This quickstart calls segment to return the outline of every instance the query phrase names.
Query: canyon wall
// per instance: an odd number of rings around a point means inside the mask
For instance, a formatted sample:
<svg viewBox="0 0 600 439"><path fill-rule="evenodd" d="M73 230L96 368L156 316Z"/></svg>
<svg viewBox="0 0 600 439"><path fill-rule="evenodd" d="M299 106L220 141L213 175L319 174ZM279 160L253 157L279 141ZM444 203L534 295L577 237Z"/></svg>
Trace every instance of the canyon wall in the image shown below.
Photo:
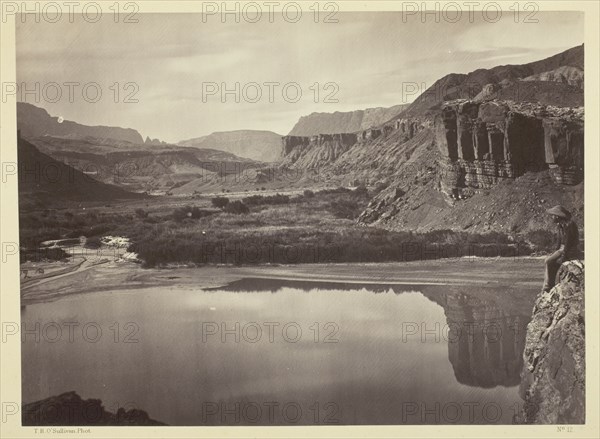
<svg viewBox="0 0 600 439"><path fill-rule="evenodd" d="M288 134L292 136L309 136L316 135L320 133L330 133L353 132L379 126L391 119L399 115L408 105L402 104L387 108L378 107L347 112L317 113L316 112L306 116L302 116Z"/></svg>
<svg viewBox="0 0 600 439"><path fill-rule="evenodd" d="M580 183L583 178L583 161L584 139L583 108L562 108L533 104L493 101L481 103L467 100L458 100L445 103L434 119L435 141L443 157L440 181L442 190L454 198L468 197L469 190L487 188L502 180L515 178L529 171L539 171L549 168L555 183L571 185Z"/></svg>
<svg viewBox="0 0 600 439"><path fill-rule="evenodd" d="M394 142L404 142L409 140L425 128L432 125L426 121L415 118L409 119L398 119L387 123L377 128L371 128L351 133L321 134L310 136L282 136L282 165L299 168L312 169L332 163L352 147L363 147L365 143L371 144L378 141L383 141L394 135Z"/></svg>

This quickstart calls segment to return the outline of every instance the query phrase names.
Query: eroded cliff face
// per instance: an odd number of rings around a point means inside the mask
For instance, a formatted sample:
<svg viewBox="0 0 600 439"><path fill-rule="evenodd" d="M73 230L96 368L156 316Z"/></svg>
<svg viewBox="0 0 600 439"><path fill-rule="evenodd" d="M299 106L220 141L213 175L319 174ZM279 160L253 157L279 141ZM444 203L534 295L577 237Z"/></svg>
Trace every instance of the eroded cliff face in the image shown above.
<svg viewBox="0 0 600 439"><path fill-rule="evenodd" d="M367 149L376 142L380 142L393 138L394 143L398 144L410 140L418 133L431 124L427 121L415 118L411 119L399 119L385 124L377 128L371 128L351 133L322 134L311 136L282 136L282 164L291 168L314 169L334 164L341 156L352 148Z"/></svg>
<svg viewBox="0 0 600 439"><path fill-rule="evenodd" d="M357 135L353 133L341 133L339 134L321 134L309 137L295 136L286 136L282 137L283 154L283 159L282 163L292 168L298 168L311 170L335 161L341 155L357 142Z"/></svg>
<svg viewBox="0 0 600 439"><path fill-rule="evenodd" d="M527 328L525 347L523 355L524 363L520 392L525 402L523 412L517 421L525 423L538 424L585 424L585 326L584 303L584 265L582 261L570 261L562 265L558 273L558 283L550 292L540 294L535 302L532 319Z"/></svg>
<svg viewBox="0 0 600 439"><path fill-rule="evenodd" d="M548 106L500 101L480 102L465 100L446 102L434 119L435 141L442 155L440 177L442 191L454 198L466 198L475 190L489 188L505 179L513 179L530 171L541 171L548 168L556 183L571 185L577 184L583 180L583 153L584 147L583 108L561 108Z"/></svg>
<svg viewBox="0 0 600 439"><path fill-rule="evenodd" d="M313 113L309 115L301 117L289 133L292 136L308 136L317 135L321 133L355 132L379 126L398 115L409 105L403 104L387 108L368 108L364 110L359 110L347 112L321 113Z"/></svg>

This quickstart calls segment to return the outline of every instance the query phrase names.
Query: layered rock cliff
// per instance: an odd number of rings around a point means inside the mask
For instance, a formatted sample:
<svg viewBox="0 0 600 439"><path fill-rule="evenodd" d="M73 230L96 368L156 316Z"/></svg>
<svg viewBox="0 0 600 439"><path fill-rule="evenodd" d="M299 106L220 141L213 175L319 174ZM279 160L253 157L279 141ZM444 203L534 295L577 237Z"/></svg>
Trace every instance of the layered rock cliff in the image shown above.
<svg viewBox="0 0 600 439"><path fill-rule="evenodd" d="M534 304L532 319L527 328L525 347L523 355L524 363L520 393L524 400L524 409L517 421L534 424L585 424L585 324L584 301L584 265L582 261L570 261L562 265L558 273L558 283L550 292L540 294Z"/></svg>
<svg viewBox="0 0 600 439"><path fill-rule="evenodd" d="M471 191L464 189L479 189L488 188L504 179L513 179L529 171L539 171L549 168L552 176L557 183L574 185L583 179L583 155L584 147L583 108L561 108L536 104L520 104L509 101L491 101L482 103L466 100L446 102L435 118L436 143L443 157L441 173L441 189L455 198L465 198Z"/></svg>
<svg viewBox="0 0 600 439"><path fill-rule="evenodd" d="M330 171L334 172L343 168L348 164L348 159L357 167L361 167L360 157L374 149L378 151L378 155L385 150L388 145L395 147L412 139L415 135L431 125L427 121L416 118L399 119L376 128L371 128L350 133L322 134L311 136L282 136L282 164L291 168L304 169L313 169L330 167ZM373 167L377 155L369 154L370 163L364 164L365 167Z"/></svg>
<svg viewBox="0 0 600 439"><path fill-rule="evenodd" d="M496 100L486 101L456 100L445 103L435 114L397 119L379 127L353 133L320 135L308 137L286 136L282 139L282 165L289 168L318 174L319 182L330 186L362 183L374 186L383 180L389 182L389 187L376 195L358 220L363 224L375 224L386 228L428 230L443 228L466 229L481 232L492 230L514 232L545 228L545 211L550 204L563 204L573 212L579 222L583 216L583 194L584 109ZM297 185L313 183L295 179Z"/></svg>

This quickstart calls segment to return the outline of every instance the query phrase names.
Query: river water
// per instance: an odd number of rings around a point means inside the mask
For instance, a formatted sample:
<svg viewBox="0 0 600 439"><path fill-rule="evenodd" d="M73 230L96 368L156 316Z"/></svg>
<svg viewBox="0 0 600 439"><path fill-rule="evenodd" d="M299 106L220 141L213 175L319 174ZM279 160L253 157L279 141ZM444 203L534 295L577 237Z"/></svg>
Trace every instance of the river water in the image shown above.
<svg viewBox="0 0 600 439"><path fill-rule="evenodd" d="M101 398L107 410L136 407L145 410L152 418L173 425L469 424L510 424L521 403L518 393L526 326L529 320L534 293L488 288L332 283L258 279L245 279L220 288L205 290L186 287L138 289L68 296L54 302L33 304L22 309L22 384L24 404L73 390L85 398Z"/></svg>

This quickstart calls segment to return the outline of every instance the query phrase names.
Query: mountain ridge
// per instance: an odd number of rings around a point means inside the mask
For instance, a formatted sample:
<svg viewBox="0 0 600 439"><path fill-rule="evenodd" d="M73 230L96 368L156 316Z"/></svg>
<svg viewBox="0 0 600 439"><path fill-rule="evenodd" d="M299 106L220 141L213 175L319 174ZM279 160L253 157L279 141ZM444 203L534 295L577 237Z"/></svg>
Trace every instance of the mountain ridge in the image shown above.
<svg viewBox="0 0 600 439"><path fill-rule="evenodd" d="M472 99L486 87L495 87L502 89L520 83L525 92L529 86L528 81L521 81L526 78L552 71L564 66L569 66L584 70L584 48L583 44L546 58L521 65L501 65L488 69L477 69L467 74L453 73L448 74L439 79L423 93L415 99L403 113L403 116L424 114L440 105L444 101L459 99ZM519 93L518 89L512 97L517 101L538 102L536 94ZM573 93L578 88L578 104L583 106L583 90L574 86ZM557 105L561 104L559 95L554 102L547 102Z"/></svg>
<svg viewBox="0 0 600 439"><path fill-rule="evenodd" d="M143 194L131 192L116 186L98 181L69 165L59 161L41 152L35 145L22 138L18 138L18 146L19 182L18 186L20 203L45 205L57 201L91 201L144 198Z"/></svg>
<svg viewBox="0 0 600 439"><path fill-rule="evenodd" d="M50 116L47 110L29 103L23 102L17 102L17 123L22 135L24 138L35 137L46 135L57 136L90 136L98 138L110 138L128 142L135 144L143 144L144 140L139 132L135 129L101 125L95 126L85 125L72 121L67 120L61 121L59 117L54 116Z"/></svg>

